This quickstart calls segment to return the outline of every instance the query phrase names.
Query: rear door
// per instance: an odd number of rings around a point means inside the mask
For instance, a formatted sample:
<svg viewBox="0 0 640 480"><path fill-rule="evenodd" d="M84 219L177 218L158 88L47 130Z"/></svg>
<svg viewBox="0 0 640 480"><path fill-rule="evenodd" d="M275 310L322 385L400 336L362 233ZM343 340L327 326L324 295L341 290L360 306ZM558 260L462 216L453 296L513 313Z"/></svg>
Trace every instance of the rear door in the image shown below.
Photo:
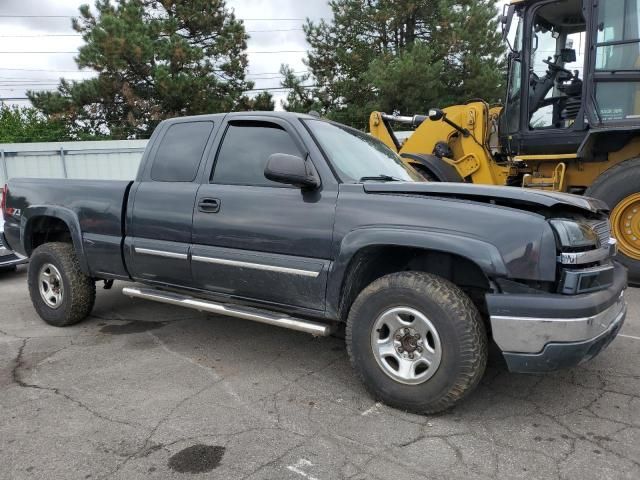
<svg viewBox="0 0 640 480"><path fill-rule="evenodd" d="M292 124L280 118L261 116L239 118L229 115L222 128L223 138L210 162L212 166L207 181L199 188L194 214L192 260L193 281L196 287L215 293L256 301L323 310L326 282L330 261L333 225L337 195L337 186L324 180L322 187L313 191L304 191L299 188L270 181L263 175L268 156L277 152L305 157L308 153L299 133Z"/></svg>
<svg viewBox="0 0 640 480"><path fill-rule="evenodd" d="M191 286L191 274L189 262L189 252L194 203L199 184L197 180L202 160L214 128L213 120L177 121L164 126L164 130L150 153L151 157L139 183L134 188L129 232L125 242L130 261L127 262L132 278L166 285Z"/></svg>

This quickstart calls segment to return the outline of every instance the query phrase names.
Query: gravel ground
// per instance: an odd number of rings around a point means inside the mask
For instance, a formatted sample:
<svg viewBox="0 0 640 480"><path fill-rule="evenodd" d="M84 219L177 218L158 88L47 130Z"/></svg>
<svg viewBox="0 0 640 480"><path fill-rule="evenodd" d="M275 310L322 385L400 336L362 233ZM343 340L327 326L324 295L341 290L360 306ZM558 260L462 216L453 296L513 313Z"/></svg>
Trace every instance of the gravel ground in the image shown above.
<svg viewBox="0 0 640 480"><path fill-rule="evenodd" d="M630 314L620 336L598 358L578 368L547 375L510 375L495 354L480 387L462 405L445 414L427 417L408 414L374 403L353 375L342 340L335 338L315 339L308 335L240 320L210 315L122 297L119 283L110 291L99 290L94 316L77 326L61 329L46 326L34 313L26 287L26 270L23 266L17 273L0 274L0 479L180 478L329 480L336 479L509 478L640 479L640 290L629 290Z"/></svg>

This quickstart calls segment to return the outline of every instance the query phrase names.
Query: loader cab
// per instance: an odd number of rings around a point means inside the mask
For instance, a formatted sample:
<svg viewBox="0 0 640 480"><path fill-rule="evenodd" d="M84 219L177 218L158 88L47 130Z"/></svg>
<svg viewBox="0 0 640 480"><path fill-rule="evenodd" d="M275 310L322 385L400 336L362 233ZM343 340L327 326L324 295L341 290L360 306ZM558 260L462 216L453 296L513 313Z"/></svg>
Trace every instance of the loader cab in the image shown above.
<svg viewBox="0 0 640 480"><path fill-rule="evenodd" d="M500 120L500 136L504 152L510 155L574 154L586 137L589 128L640 123L640 0L546 0L513 2L505 16L505 36L510 47L508 85L504 108Z"/></svg>

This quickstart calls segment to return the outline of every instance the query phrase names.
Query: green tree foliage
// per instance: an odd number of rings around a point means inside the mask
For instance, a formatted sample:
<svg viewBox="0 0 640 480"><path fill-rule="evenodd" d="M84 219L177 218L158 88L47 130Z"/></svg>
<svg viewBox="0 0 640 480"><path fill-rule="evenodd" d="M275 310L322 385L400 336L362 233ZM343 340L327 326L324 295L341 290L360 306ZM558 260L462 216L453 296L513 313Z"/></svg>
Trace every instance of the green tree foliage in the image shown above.
<svg viewBox="0 0 640 480"><path fill-rule="evenodd" d="M307 22L304 28L307 40L311 46L306 62L312 74L312 82L317 86L312 92L296 90L293 83L286 78L282 85L291 88L285 108L302 111L310 104L320 105L319 110L326 115L359 127L365 126L371 110L398 111L404 114L421 113L434 106L441 107L479 97L491 102L498 101L502 90L504 49L498 32L496 0L330 0L334 21Z"/></svg>
<svg viewBox="0 0 640 480"><path fill-rule="evenodd" d="M243 24L227 9L225 0L96 0L94 13L87 4L80 7L80 17L73 22L73 28L82 35L85 43L76 59L78 67L96 70L98 77L78 82L61 81L57 92L28 92L31 103L46 114L59 115L72 125L74 130L90 134L110 133L113 138L147 137L161 120L175 116L230 111L252 103L243 93L254 85L244 77L247 67L246 43L248 38Z"/></svg>
<svg viewBox="0 0 640 480"><path fill-rule="evenodd" d="M0 107L0 143L54 142L68 140L70 137L70 133L62 121L47 118L35 109L30 107L6 106Z"/></svg>
<svg viewBox="0 0 640 480"><path fill-rule="evenodd" d="M238 110L247 111L273 111L275 107L275 103L272 96L270 92L266 91L262 91L261 93L252 98L246 96L241 99Z"/></svg>
<svg viewBox="0 0 640 480"><path fill-rule="evenodd" d="M280 84L285 88L289 89L286 100L283 104L286 111L307 113L312 110L322 110L323 103L316 97L323 94L322 90L316 89L312 91L308 86L308 81L312 76L309 74L304 74L300 76L296 76L293 69L287 65L281 65L280 73L283 77Z"/></svg>

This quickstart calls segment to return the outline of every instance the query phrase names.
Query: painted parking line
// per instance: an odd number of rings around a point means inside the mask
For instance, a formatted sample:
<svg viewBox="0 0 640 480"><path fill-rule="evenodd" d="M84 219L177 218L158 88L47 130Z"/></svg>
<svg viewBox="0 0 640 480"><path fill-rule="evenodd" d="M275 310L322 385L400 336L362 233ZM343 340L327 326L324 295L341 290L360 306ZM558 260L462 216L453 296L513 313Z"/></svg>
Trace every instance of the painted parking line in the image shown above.
<svg viewBox="0 0 640 480"><path fill-rule="evenodd" d="M640 337L636 336L621 334L616 335L620 337L628 338L636 340L640 340Z"/></svg>

